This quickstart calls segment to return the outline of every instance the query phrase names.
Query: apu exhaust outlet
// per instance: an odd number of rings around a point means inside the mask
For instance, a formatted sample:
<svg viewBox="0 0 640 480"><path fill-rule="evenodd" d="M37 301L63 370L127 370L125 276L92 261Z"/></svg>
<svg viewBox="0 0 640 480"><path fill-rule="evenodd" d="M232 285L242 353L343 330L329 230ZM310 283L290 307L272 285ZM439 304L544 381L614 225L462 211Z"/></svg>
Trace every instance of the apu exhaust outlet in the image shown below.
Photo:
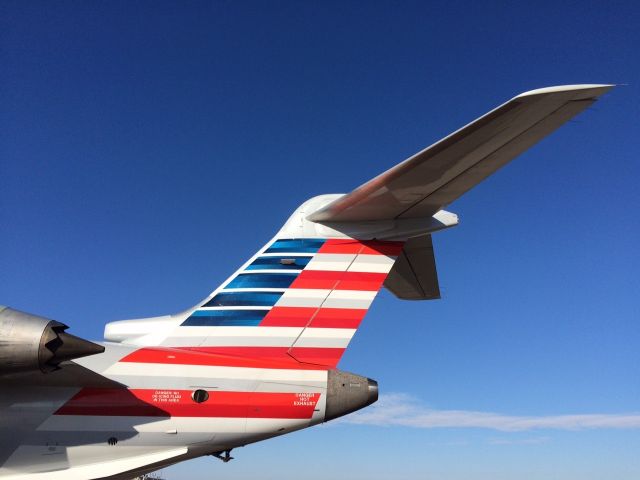
<svg viewBox="0 0 640 480"><path fill-rule="evenodd" d="M325 422L348 414L363 408L377 401L378 397L378 385L376 381L362 376L338 370L330 370L328 373L327 396L325 414Z"/></svg>

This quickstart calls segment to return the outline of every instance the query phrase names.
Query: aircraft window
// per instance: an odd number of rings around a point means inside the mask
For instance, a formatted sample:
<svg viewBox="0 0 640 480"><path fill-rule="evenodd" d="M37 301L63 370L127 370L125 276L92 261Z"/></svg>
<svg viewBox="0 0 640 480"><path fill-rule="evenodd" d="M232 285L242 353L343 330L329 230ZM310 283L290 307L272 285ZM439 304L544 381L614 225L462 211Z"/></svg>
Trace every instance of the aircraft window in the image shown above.
<svg viewBox="0 0 640 480"><path fill-rule="evenodd" d="M208 400L209 396L208 392L206 390L200 389L196 389L192 394L192 398L194 402L198 403L202 403Z"/></svg>
<svg viewBox="0 0 640 480"><path fill-rule="evenodd" d="M263 270L267 269L294 270L301 270L306 266L311 259L311 257L260 257L250 264L245 270Z"/></svg>
<svg viewBox="0 0 640 480"><path fill-rule="evenodd" d="M224 292L217 295L204 305L205 307L224 306L273 306L280 298L283 294L283 292Z"/></svg>
<svg viewBox="0 0 640 480"><path fill-rule="evenodd" d="M297 273L262 273L260 274L240 274L229 283L225 288L288 288L297 276Z"/></svg>
<svg viewBox="0 0 640 480"><path fill-rule="evenodd" d="M182 326L257 326L270 310L198 310L183 322Z"/></svg>

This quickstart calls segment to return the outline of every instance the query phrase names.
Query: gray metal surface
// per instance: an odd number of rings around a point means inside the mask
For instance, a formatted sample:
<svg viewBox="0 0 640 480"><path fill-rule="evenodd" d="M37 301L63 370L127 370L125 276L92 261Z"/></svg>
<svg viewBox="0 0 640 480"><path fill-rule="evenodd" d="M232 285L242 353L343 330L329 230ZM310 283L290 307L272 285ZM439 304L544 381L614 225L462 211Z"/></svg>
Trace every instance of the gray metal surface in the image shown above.
<svg viewBox="0 0 640 480"><path fill-rule="evenodd" d="M62 323L42 317L5 307L0 312L0 376L37 371L45 373L55 370L61 362L84 356L104 352L104 347L64 332L68 327Z"/></svg>
<svg viewBox="0 0 640 480"><path fill-rule="evenodd" d="M429 234L409 239L385 281L383 285L398 298L408 300L428 300L440 298L440 292L434 252L431 235Z"/></svg>
<svg viewBox="0 0 640 480"><path fill-rule="evenodd" d="M328 372L327 395L325 417L326 422L353 412L365 407L377 401L378 397L378 385L376 381L362 376L338 370L331 370Z"/></svg>
<svg viewBox="0 0 640 480"><path fill-rule="evenodd" d="M52 320L18 311L10 308L4 308L0 313L0 375L10 373L41 370L41 366L48 360L41 353L43 339L47 338L46 332Z"/></svg>

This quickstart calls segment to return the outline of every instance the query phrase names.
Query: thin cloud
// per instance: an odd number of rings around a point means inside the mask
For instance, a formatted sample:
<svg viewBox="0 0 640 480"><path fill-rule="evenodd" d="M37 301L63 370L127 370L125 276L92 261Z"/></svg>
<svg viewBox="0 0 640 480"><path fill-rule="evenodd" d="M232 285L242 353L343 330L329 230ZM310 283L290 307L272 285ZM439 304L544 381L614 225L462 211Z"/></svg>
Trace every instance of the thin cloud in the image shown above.
<svg viewBox="0 0 640 480"><path fill-rule="evenodd" d="M525 431L539 429L574 430L597 429L640 429L640 413L612 414L584 414L533 416L518 416L487 412L460 410L440 410L428 408L412 397L404 394L388 394L381 397L379 401L371 407L344 418L343 422L353 424L383 426L400 426L418 428L479 428L510 432Z"/></svg>
<svg viewBox="0 0 640 480"><path fill-rule="evenodd" d="M544 436L543 437L521 438L493 438L489 439L487 443L491 445L535 445L542 444L546 443L550 441L550 437Z"/></svg>

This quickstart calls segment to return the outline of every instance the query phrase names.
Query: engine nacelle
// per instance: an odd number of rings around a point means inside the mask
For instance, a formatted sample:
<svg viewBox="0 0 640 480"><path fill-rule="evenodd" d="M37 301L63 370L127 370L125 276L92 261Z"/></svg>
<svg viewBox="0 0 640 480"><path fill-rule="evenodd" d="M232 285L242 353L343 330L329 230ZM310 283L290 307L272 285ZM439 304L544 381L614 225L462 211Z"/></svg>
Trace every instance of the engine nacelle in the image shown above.
<svg viewBox="0 0 640 480"><path fill-rule="evenodd" d="M328 372L327 395L325 414L325 422L353 412L372 404L378 400L378 385L376 381L365 377L338 370L331 370Z"/></svg>
<svg viewBox="0 0 640 480"><path fill-rule="evenodd" d="M104 347L64 332L68 326L56 321L0 306L0 376L8 374L35 371L46 373L57 369L61 362L72 359L103 352Z"/></svg>

